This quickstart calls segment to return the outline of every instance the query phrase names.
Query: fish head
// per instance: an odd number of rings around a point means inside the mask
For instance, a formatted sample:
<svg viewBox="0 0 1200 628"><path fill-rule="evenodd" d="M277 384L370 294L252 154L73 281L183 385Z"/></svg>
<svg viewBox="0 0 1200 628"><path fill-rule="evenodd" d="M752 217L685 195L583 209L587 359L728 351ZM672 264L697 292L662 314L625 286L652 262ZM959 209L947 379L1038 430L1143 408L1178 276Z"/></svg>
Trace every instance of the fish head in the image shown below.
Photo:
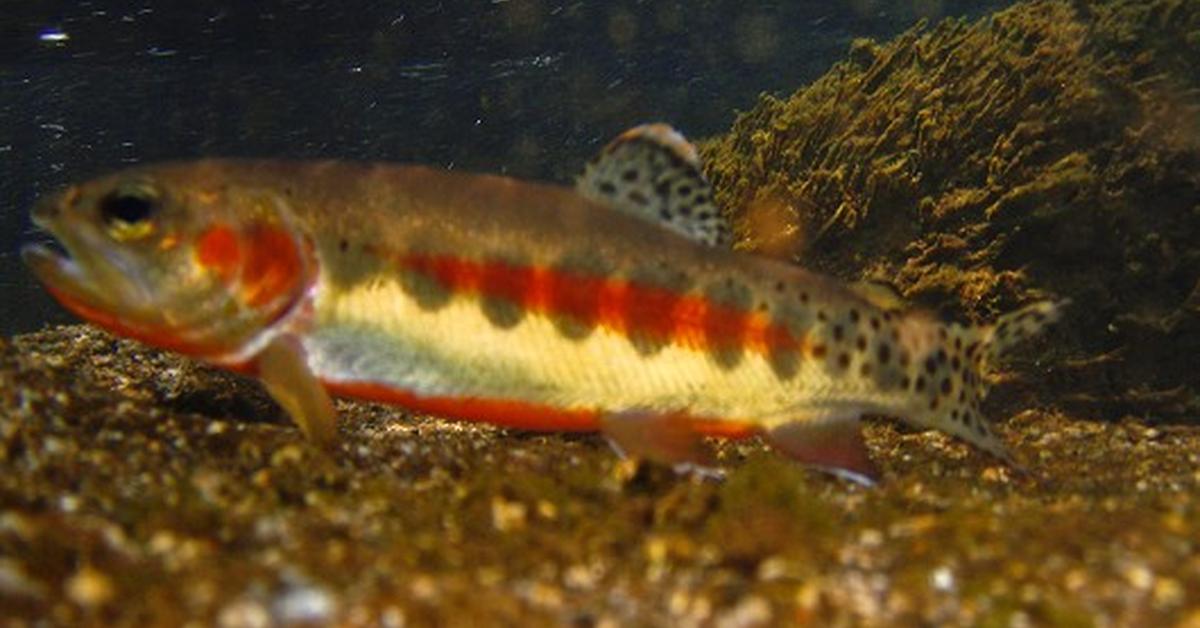
<svg viewBox="0 0 1200 628"><path fill-rule="evenodd" d="M120 173L69 187L40 201L31 213L34 224L54 237L62 250L39 244L27 245L22 252L25 262L56 299L75 314L110 331L151 344L220 363L243 361L306 302L316 273L311 243L296 227L285 202L279 195L229 184L210 174L201 176L188 167L150 167Z"/></svg>

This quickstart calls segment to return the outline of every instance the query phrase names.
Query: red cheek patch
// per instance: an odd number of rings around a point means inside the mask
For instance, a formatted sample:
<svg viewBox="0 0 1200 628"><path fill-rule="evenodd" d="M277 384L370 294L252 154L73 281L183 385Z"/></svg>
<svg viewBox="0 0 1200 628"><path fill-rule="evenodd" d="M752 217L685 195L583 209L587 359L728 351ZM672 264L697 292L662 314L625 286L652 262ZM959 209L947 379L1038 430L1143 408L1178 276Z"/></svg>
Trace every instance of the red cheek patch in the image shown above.
<svg viewBox="0 0 1200 628"><path fill-rule="evenodd" d="M281 297L289 297L304 278L304 260L292 234L281 226L257 224L251 227L245 238L247 249L242 274L243 299L248 306L257 307L269 304Z"/></svg>
<svg viewBox="0 0 1200 628"><path fill-rule="evenodd" d="M217 225L203 232L197 241L197 260L202 266L218 275L224 283L230 283L237 278L242 259L242 252L237 233L231 228L225 225Z"/></svg>

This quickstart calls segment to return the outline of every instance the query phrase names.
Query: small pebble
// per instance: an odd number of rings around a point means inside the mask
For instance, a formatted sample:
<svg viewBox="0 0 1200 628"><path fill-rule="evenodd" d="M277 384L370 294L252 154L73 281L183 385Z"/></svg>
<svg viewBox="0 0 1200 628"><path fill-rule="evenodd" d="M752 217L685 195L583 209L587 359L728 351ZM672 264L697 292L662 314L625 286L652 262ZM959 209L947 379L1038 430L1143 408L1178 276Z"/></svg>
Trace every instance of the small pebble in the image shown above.
<svg viewBox="0 0 1200 628"><path fill-rule="evenodd" d="M74 574L66 583L65 587L67 596L78 605L90 609L102 606L112 600L116 593L115 588L110 578L104 573L90 566L85 565Z"/></svg>

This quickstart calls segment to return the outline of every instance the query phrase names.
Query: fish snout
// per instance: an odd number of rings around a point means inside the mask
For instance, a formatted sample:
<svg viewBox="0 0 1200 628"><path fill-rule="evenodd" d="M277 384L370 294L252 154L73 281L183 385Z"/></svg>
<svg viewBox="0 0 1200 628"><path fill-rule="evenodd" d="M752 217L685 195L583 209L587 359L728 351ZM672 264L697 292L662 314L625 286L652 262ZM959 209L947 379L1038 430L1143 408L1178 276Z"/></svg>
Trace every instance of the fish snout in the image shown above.
<svg viewBox="0 0 1200 628"><path fill-rule="evenodd" d="M77 186L71 186L58 192L46 196L38 200L31 212L31 219L34 225L42 229L51 230L53 225L60 221L67 207L75 205L80 195L80 191Z"/></svg>

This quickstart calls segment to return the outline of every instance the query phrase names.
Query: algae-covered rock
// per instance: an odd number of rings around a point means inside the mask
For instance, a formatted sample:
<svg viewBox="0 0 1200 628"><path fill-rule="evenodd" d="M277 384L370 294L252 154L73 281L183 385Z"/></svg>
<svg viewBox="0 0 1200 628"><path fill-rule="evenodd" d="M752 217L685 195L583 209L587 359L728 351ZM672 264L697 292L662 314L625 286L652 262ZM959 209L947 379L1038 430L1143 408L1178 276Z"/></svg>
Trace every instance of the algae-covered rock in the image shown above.
<svg viewBox="0 0 1200 628"><path fill-rule="evenodd" d="M744 247L780 248L768 232L785 226L803 242L802 263L848 278L865 277L890 280L914 303L979 321L1028 300L1053 295L1072 298L1068 319L1037 354L1053 357L1053 392L1046 400L1078 404L1087 413L1110 415L1132 412L1152 417L1195 417L1200 405L1200 376L1194 366L1200 351L1200 2L1183 0L1085 2L1049 1L1025 3L980 21L947 20L930 28L922 24L886 44L861 39L824 77L784 99L767 96L736 120L730 133L702 146L720 202L736 215Z"/></svg>

